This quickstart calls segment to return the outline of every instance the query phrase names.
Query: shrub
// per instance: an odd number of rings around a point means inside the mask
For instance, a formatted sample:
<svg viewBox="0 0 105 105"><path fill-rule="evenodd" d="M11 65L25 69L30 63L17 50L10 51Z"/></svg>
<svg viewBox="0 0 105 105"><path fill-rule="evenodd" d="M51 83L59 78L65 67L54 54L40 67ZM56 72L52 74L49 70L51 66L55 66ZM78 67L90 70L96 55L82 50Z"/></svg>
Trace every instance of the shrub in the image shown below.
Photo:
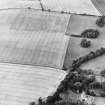
<svg viewBox="0 0 105 105"><path fill-rule="evenodd" d="M102 82L102 90L105 91L105 82Z"/></svg>
<svg viewBox="0 0 105 105"><path fill-rule="evenodd" d="M101 87L101 83L99 82L93 82L89 84L89 87L92 89L100 89Z"/></svg>
<svg viewBox="0 0 105 105"><path fill-rule="evenodd" d="M28 105L36 105L36 103L34 102L32 102Z"/></svg>
<svg viewBox="0 0 105 105"><path fill-rule="evenodd" d="M85 39L82 39L81 44L80 42L81 47L86 48L87 48L91 46L91 42Z"/></svg>
<svg viewBox="0 0 105 105"><path fill-rule="evenodd" d="M50 8L49 10L48 8L48 12L51 12Z"/></svg>
<svg viewBox="0 0 105 105"><path fill-rule="evenodd" d="M67 71L67 68L64 64L62 69L65 71Z"/></svg>
<svg viewBox="0 0 105 105"><path fill-rule="evenodd" d="M83 73L87 75L94 75L94 72L90 69L86 70L83 70Z"/></svg>
<svg viewBox="0 0 105 105"><path fill-rule="evenodd" d="M95 91L89 90L87 90L87 94L91 96L95 96L97 95L93 92Z"/></svg>
<svg viewBox="0 0 105 105"><path fill-rule="evenodd" d="M104 27L105 25L105 16L103 16L98 19L96 21L97 26L102 27Z"/></svg>
<svg viewBox="0 0 105 105"><path fill-rule="evenodd" d="M66 12L62 11L61 11L62 14Z"/></svg>
<svg viewBox="0 0 105 105"><path fill-rule="evenodd" d="M82 85L82 83L80 82L75 82L74 84L74 88L77 92L77 90L81 91Z"/></svg>
<svg viewBox="0 0 105 105"><path fill-rule="evenodd" d="M51 104L62 99L59 97L59 93L55 92L53 96L48 96L46 100L46 101L47 104Z"/></svg>
<svg viewBox="0 0 105 105"><path fill-rule="evenodd" d="M43 102L41 96L38 100L38 104L41 105L42 105Z"/></svg>

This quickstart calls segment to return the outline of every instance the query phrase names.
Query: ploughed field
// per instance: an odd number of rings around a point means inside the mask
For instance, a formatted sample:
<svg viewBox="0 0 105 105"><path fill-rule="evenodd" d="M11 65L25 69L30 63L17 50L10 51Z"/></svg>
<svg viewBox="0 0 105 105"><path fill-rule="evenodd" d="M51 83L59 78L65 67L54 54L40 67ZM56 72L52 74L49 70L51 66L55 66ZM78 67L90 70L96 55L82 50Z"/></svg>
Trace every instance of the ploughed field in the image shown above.
<svg viewBox="0 0 105 105"><path fill-rule="evenodd" d="M48 67L32 66L16 64L2 63L0 63L0 103L3 105L29 105L30 102L35 101L40 97L44 98L48 96L49 95L53 94L60 83L64 78L66 74L64 71L57 69L50 68Z"/></svg>
<svg viewBox="0 0 105 105"><path fill-rule="evenodd" d="M31 10L27 9L21 9L16 10L12 9L12 10L5 11L5 10L0 12L0 62L4 62L13 63L23 64L45 66L50 67L57 68L61 69L63 65L64 60L69 38L69 37L65 35L64 36L70 16L71 15L51 13L39 11L36 11L32 9Z"/></svg>

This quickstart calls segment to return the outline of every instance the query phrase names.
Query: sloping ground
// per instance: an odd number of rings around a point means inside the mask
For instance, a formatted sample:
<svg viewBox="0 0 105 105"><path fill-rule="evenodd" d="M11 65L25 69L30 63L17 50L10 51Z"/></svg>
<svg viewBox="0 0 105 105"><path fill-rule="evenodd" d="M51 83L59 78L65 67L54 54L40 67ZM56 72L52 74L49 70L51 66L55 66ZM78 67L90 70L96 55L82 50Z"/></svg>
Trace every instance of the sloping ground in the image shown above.
<svg viewBox="0 0 105 105"><path fill-rule="evenodd" d="M91 0L94 5L99 12L103 15L105 15L105 0Z"/></svg>
<svg viewBox="0 0 105 105"><path fill-rule="evenodd" d="M89 48L83 48L80 46L81 38L71 37L70 40L67 53L66 56L66 60L64 61L68 63L65 63L69 65L68 61L69 63L72 59L75 59L81 56L85 56L84 55L89 53L91 51L96 51L94 50L98 49L102 47L105 47L105 34L104 36L105 30L105 26L104 28L100 28L96 26L96 21L98 17L88 16L72 15L70 19L70 24L69 22L68 28L66 34L70 36L72 34L76 35L80 35L85 29L98 29L100 32L100 36L96 39L91 40L91 47ZM101 56L86 63L81 66L81 68L86 69L91 69L95 70L95 73L98 73L105 68L105 55ZM89 38L88 40L90 40ZM70 58L71 60L69 60Z"/></svg>
<svg viewBox="0 0 105 105"><path fill-rule="evenodd" d="M22 64L37 65L51 67L57 68L61 69L63 65L65 55L69 39L69 37L65 35L65 33L70 16L71 15L49 13L45 12L31 10L25 9L23 10L15 10L1 11L0 14L0 62L5 62Z"/></svg>
<svg viewBox="0 0 105 105"><path fill-rule="evenodd" d="M96 15L100 15L100 14L94 6L90 0L52 0L54 1L50 0L42 0L42 4L43 4L45 9L50 9L56 11L60 11L58 12L62 11L71 12L71 13L84 14L84 13L87 14Z"/></svg>
<svg viewBox="0 0 105 105"><path fill-rule="evenodd" d="M14 8L24 8L31 7L35 9L41 9L41 8L40 4L38 0L1 0L0 3L0 9Z"/></svg>
<svg viewBox="0 0 105 105"><path fill-rule="evenodd" d="M61 80L63 80L66 74L64 71L56 69L44 67L34 66L20 65L16 64L0 63L0 104L3 105L29 105L30 102L35 101L40 97L44 98L51 94L55 91L57 87L60 83Z"/></svg>

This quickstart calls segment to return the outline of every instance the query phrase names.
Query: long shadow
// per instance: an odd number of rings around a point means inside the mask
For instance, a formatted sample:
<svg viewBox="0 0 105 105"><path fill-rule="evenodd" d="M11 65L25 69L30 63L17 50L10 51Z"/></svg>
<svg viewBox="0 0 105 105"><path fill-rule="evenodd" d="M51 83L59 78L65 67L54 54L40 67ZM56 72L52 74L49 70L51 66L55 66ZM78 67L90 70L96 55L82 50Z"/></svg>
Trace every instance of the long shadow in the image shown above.
<svg viewBox="0 0 105 105"><path fill-rule="evenodd" d="M82 38L82 36L80 35L75 35L73 34L69 36L74 37Z"/></svg>

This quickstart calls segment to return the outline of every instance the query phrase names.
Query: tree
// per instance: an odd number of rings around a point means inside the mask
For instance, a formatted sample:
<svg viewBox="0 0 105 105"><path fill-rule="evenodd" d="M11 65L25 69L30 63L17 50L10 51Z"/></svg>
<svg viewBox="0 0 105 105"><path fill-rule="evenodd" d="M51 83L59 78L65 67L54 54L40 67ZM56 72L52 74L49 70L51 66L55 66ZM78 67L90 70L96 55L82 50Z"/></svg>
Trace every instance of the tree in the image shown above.
<svg viewBox="0 0 105 105"><path fill-rule="evenodd" d="M93 92L95 91L89 90L88 89L87 94L91 96L95 96L97 95Z"/></svg>
<svg viewBox="0 0 105 105"><path fill-rule="evenodd" d="M95 81L96 80L95 75L92 75L88 77L87 80L88 81L91 83Z"/></svg>
<svg viewBox="0 0 105 105"><path fill-rule="evenodd" d="M105 82L102 82L102 90L105 91Z"/></svg>
<svg viewBox="0 0 105 105"><path fill-rule="evenodd" d="M98 18L96 21L97 26L102 27L104 27L105 25L105 16L101 16L103 17Z"/></svg>
<svg viewBox="0 0 105 105"><path fill-rule="evenodd" d="M105 70L104 70L100 72L101 76L105 78Z"/></svg>
<svg viewBox="0 0 105 105"><path fill-rule="evenodd" d="M91 42L85 39L82 39L81 44L80 42L81 47L86 48L87 48L91 46Z"/></svg>
<svg viewBox="0 0 105 105"><path fill-rule="evenodd" d="M94 72L90 69L86 70L83 70L83 73L87 75L94 75Z"/></svg>
<svg viewBox="0 0 105 105"><path fill-rule="evenodd" d="M36 103L34 102L32 102L28 105L36 105Z"/></svg>
<svg viewBox="0 0 105 105"><path fill-rule="evenodd" d="M53 96L48 96L46 100L47 105L48 104L52 104L56 102L57 101L61 100L60 96L59 98L59 93L56 91Z"/></svg>
<svg viewBox="0 0 105 105"><path fill-rule="evenodd" d="M87 56L88 61L89 60L95 58L95 52L91 51Z"/></svg>
<svg viewBox="0 0 105 105"><path fill-rule="evenodd" d="M101 97L105 97L105 92L101 92L100 95Z"/></svg>
<svg viewBox="0 0 105 105"><path fill-rule="evenodd" d="M43 103L41 96L38 100L38 105L42 105Z"/></svg>
<svg viewBox="0 0 105 105"><path fill-rule="evenodd" d="M76 90L80 92L81 91L82 83L80 82L76 82L75 84L74 82L74 87Z"/></svg>

